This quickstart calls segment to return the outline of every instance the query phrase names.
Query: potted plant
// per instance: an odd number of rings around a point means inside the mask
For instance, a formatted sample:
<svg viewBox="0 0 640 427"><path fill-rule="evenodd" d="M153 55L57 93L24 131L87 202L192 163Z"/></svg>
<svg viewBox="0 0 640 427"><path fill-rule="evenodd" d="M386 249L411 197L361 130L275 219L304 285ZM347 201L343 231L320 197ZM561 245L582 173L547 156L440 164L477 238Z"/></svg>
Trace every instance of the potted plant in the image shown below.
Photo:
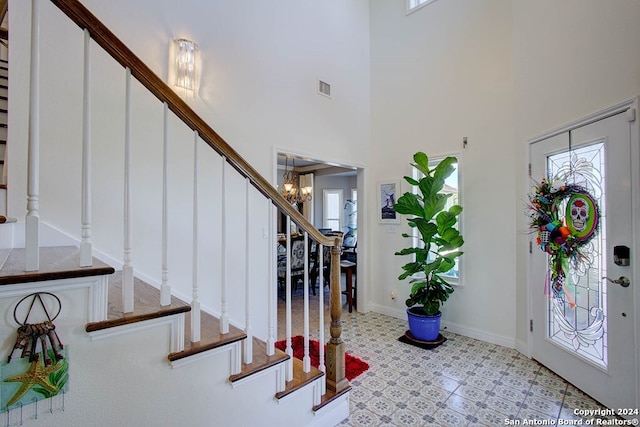
<svg viewBox="0 0 640 427"><path fill-rule="evenodd" d="M456 258L463 254L459 249L465 243L456 226L462 207L456 204L446 208L447 201L452 194L443 192L445 181L455 170L454 165L458 160L454 157L446 157L433 168L429 168L429 159L425 153L419 152L414 155L412 165L420 171L424 176L418 180L405 176L405 180L417 189L416 193L406 192L396 202L394 209L398 214L408 215L407 221L409 226L417 230L418 244L403 249L394 255L414 255L414 260L403 265L399 280L410 278L411 290L409 297L406 301L410 332L414 339L421 341L435 341L439 335L441 313L440 308L454 290L446 278L446 273L454 268ZM411 235L403 232L403 237L413 239Z"/></svg>

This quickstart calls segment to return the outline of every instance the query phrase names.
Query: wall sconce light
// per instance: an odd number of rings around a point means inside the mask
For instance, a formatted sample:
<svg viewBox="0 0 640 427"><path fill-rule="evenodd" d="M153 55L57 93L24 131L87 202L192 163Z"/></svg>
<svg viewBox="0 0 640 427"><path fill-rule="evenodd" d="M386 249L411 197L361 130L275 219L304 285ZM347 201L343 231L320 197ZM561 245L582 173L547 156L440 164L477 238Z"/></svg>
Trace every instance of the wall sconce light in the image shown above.
<svg viewBox="0 0 640 427"><path fill-rule="evenodd" d="M199 47L194 42L189 40L180 38L173 41L175 60L175 79L174 86L196 93L196 53Z"/></svg>

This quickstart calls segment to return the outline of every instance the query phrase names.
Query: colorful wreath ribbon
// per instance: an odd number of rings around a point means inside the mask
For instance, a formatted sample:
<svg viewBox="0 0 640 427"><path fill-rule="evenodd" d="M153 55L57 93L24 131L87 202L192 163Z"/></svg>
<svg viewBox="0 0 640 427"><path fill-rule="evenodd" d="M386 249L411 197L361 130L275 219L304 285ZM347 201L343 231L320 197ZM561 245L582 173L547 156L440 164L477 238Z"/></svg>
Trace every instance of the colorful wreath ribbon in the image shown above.
<svg viewBox="0 0 640 427"><path fill-rule="evenodd" d="M554 296L565 299L572 308L576 306L566 279L570 265L576 266L587 260L582 250L587 243L594 237L599 226L599 210L596 200L585 187L573 184L563 184L551 183L543 179L540 184L536 185L534 193L529 196L529 206L532 230L537 232L537 243L541 250L549 254L549 270L545 282L545 295L551 295L550 289ZM564 217L560 217L560 207L564 203Z"/></svg>

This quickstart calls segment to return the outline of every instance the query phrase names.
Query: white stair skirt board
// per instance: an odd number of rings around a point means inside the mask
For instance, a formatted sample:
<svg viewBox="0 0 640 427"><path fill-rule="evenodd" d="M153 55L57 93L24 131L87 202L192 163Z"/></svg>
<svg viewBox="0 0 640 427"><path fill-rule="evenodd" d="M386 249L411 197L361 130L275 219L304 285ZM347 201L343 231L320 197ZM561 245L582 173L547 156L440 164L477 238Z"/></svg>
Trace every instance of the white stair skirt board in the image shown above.
<svg viewBox="0 0 640 427"><path fill-rule="evenodd" d="M237 341L214 349L202 352L170 362L172 368L180 368L185 366L211 357L225 352L229 352L230 360L229 370L232 375L239 373L241 369L241 341Z"/></svg>
<svg viewBox="0 0 640 427"><path fill-rule="evenodd" d="M87 288L89 295L89 303L87 306L87 319L91 322L106 320L107 300L108 276L92 276L87 277L36 282L14 284L0 286L0 298L11 298L28 295L32 293L41 292L47 292L54 293L69 290Z"/></svg>
<svg viewBox="0 0 640 427"><path fill-rule="evenodd" d="M312 423L308 424L311 427L336 426L349 416L349 391L332 402L315 411L315 417Z"/></svg>
<svg viewBox="0 0 640 427"><path fill-rule="evenodd" d="M310 407L312 407L319 404L321 395L322 386L321 382L324 381L326 377L322 376L313 381L292 393L290 393L283 397L278 399L278 404L283 404L294 398L297 394L299 392L303 390L311 389L313 395L312 402L310 402Z"/></svg>
<svg viewBox="0 0 640 427"><path fill-rule="evenodd" d="M267 368L248 376L238 380L230 382L231 388L238 388L253 381L258 379L263 376L270 374L275 371L276 375L276 392L284 391L285 362L282 362Z"/></svg>
<svg viewBox="0 0 640 427"><path fill-rule="evenodd" d="M119 326L90 332L88 334L92 341L96 341L113 337L125 334L133 333L157 326L166 325L170 325L170 353L179 352L184 350L184 339L185 317L184 313L171 315L162 317Z"/></svg>

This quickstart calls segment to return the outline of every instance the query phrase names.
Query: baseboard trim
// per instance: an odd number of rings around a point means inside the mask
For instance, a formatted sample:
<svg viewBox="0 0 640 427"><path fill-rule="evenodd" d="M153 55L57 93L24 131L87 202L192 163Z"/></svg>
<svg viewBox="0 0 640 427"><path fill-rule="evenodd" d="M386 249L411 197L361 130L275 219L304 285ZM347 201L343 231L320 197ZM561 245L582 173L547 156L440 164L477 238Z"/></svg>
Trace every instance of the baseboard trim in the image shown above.
<svg viewBox="0 0 640 427"><path fill-rule="evenodd" d="M514 349L517 349L515 339L506 336L487 332L452 322L444 320L442 322L442 328L447 331L486 342ZM376 304L370 304L369 307L372 311L402 320L406 320L406 311L404 308L401 310L391 308Z"/></svg>

